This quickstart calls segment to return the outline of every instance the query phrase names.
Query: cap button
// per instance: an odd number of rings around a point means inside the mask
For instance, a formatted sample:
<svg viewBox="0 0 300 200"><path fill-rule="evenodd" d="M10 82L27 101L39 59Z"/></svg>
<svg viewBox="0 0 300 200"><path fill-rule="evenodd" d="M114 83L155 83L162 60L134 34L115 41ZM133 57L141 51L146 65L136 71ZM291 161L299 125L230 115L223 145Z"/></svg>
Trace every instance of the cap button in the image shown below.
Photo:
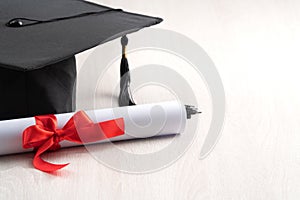
<svg viewBox="0 0 300 200"><path fill-rule="evenodd" d="M14 20L10 20L7 24L8 27L19 27L23 26L23 22L19 19L12 19Z"/></svg>

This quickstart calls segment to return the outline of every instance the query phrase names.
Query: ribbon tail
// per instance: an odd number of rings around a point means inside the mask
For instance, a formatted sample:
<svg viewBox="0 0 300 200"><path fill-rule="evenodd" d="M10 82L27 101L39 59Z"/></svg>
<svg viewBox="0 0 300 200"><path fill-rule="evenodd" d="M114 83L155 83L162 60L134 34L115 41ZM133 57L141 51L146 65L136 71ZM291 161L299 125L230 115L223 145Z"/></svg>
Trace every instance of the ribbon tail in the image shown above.
<svg viewBox="0 0 300 200"><path fill-rule="evenodd" d="M70 163L66 164L54 164L44 161L40 156L54 145L54 143L53 138L51 138L45 142L38 150L34 157L33 162L33 164L35 168L45 172L52 172L60 169L68 165Z"/></svg>

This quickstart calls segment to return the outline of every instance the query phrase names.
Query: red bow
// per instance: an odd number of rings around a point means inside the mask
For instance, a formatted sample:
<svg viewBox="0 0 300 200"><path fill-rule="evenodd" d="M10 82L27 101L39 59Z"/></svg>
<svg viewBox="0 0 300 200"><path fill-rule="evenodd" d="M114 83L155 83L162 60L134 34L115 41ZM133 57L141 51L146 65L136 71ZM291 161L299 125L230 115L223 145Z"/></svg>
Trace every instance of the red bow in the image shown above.
<svg viewBox="0 0 300 200"><path fill-rule="evenodd" d="M65 140L81 144L89 142L93 142L117 136L124 134L124 122L123 118L120 118L113 120L106 121L98 123L94 123L89 118L83 111L79 111L70 119L62 129L57 129L57 118L53 115L35 116L36 124L25 129L23 133L23 148L36 148L37 151L34 157L33 162L34 167L42 171L47 172L51 172L55 171L64 167L69 164L53 164L45 161L39 156L48 150L56 150L60 148L59 142ZM80 133L80 138L78 134L78 133Z"/></svg>

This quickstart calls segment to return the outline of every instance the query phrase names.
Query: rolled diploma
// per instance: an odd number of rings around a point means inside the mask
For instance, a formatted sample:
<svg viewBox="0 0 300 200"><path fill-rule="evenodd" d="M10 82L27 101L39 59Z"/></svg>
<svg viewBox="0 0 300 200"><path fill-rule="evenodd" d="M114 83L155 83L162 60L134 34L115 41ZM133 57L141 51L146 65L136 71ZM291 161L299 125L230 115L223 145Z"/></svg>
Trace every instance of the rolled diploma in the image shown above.
<svg viewBox="0 0 300 200"><path fill-rule="evenodd" d="M100 141L93 143L100 143L110 141L118 141L139 138L146 138L161 135L181 134L186 126L186 111L185 106L176 101L169 101L171 102L166 102L123 107L102 109L90 111L86 111L87 114L95 123L123 117L125 124L125 134L114 138ZM35 124L35 117L25 118L1 121L0 122L0 155L12 154L17 153L32 151L32 149L24 149L22 146L22 136L23 132L26 128ZM75 113L66 113L64 114L56 114L58 123L57 128L60 130ZM79 144L67 141L63 141L59 144L63 147L78 146Z"/></svg>

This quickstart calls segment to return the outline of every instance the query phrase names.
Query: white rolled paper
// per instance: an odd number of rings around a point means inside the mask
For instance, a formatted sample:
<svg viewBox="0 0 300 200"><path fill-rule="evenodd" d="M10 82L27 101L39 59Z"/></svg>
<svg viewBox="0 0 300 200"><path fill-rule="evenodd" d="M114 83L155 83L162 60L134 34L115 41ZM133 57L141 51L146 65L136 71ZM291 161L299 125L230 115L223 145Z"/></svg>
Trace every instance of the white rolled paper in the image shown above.
<svg viewBox="0 0 300 200"><path fill-rule="evenodd" d="M183 132L186 124L186 111L185 106L176 101L169 102L166 102L123 107L102 109L90 111L86 111L87 114L95 123L119 118L123 118L125 123L125 134L111 139L109 141L118 141L139 138L146 138L161 135L179 134ZM32 151L32 149L24 149L22 146L22 136L23 132L26 128L35 124L35 117L27 118L0 121L0 155L3 155L17 153ZM56 114L58 125L57 129L61 129L74 114L75 113ZM78 146L78 144L66 141L60 143L62 147ZM95 143L108 142L106 139Z"/></svg>

